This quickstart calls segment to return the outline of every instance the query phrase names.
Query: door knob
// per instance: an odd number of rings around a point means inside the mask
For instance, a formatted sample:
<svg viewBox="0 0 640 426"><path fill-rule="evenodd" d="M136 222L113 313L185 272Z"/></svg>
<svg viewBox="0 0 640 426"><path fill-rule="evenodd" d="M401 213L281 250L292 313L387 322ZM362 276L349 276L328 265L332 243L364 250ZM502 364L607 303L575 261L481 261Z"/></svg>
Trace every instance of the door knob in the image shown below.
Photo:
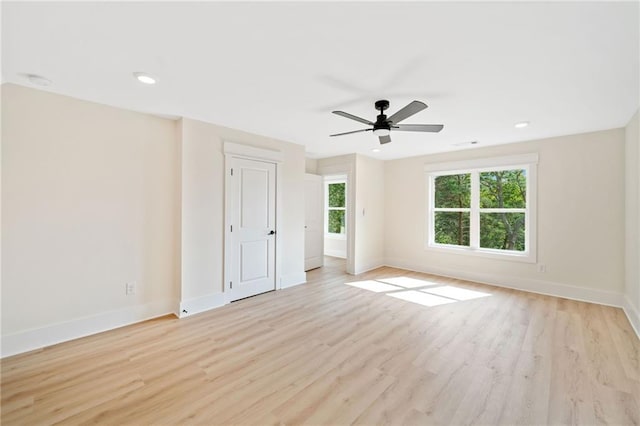
<svg viewBox="0 0 640 426"><path fill-rule="evenodd" d="M272 230L267 234L270 235L274 235L276 232L273 230Z"/></svg>

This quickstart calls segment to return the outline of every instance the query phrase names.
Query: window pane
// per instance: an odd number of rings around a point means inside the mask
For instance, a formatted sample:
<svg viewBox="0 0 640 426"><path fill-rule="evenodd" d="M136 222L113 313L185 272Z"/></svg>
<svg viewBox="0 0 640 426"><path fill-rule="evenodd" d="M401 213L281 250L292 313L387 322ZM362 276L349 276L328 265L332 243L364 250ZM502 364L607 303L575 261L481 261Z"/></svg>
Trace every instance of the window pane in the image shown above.
<svg viewBox="0 0 640 426"><path fill-rule="evenodd" d="M345 210L328 210L328 232L338 234L345 234Z"/></svg>
<svg viewBox="0 0 640 426"><path fill-rule="evenodd" d="M439 176L435 178L435 208L470 208L470 174L461 174L459 175L455 175Z"/></svg>
<svg viewBox="0 0 640 426"><path fill-rule="evenodd" d="M334 183L328 185L328 199L329 207L345 207L345 183Z"/></svg>
<svg viewBox="0 0 640 426"><path fill-rule="evenodd" d="M525 213L480 213L480 247L496 249L521 251L525 250Z"/></svg>
<svg viewBox="0 0 640 426"><path fill-rule="evenodd" d="M434 242L440 244L448 244L465 246L469 246L470 213L466 212L435 212L435 221L434 225L435 237Z"/></svg>
<svg viewBox="0 0 640 426"><path fill-rule="evenodd" d="M526 208L526 170L518 169L520 170L511 170L484 172L480 172L480 208Z"/></svg>

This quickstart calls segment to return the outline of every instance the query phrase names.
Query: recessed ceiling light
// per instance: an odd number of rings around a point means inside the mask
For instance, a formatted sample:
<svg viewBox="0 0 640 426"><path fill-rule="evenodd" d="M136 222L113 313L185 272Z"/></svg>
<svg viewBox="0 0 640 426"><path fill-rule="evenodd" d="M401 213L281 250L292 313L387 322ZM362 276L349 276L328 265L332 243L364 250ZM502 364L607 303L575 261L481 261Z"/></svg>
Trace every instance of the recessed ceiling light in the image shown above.
<svg viewBox="0 0 640 426"><path fill-rule="evenodd" d="M140 82L144 84L151 85L156 84L157 80L157 78L147 73L141 72L134 72L133 74L136 79Z"/></svg>
<svg viewBox="0 0 640 426"><path fill-rule="evenodd" d="M381 151L382 150L378 148L374 148L373 150L372 148L372 152L377 153Z"/></svg>
<svg viewBox="0 0 640 426"><path fill-rule="evenodd" d="M529 124L529 122L527 121L522 121L524 122L520 122L516 123L514 127L517 128L524 128L528 126Z"/></svg>
<svg viewBox="0 0 640 426"><path fill-rule="evenodd" d="M51 85L52 81L42 76L34 74L26 74L27 79L32 83L36 85L43 86L47 86Z"/></svg>

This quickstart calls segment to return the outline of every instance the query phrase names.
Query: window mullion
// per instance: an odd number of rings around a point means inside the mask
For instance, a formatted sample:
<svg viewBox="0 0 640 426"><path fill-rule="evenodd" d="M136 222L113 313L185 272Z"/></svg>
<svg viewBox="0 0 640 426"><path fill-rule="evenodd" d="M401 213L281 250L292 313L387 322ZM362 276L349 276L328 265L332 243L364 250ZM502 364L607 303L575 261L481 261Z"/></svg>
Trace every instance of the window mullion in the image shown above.
<svg viewBox="0 0 640 426"><path fill-rule="evenodd" d="M479 248L480 232L479 227L480 229L479 207L480 203L479 178L479 172L474 170L471 174L471 197L470 230L470 246L473 250Z"/></svg>

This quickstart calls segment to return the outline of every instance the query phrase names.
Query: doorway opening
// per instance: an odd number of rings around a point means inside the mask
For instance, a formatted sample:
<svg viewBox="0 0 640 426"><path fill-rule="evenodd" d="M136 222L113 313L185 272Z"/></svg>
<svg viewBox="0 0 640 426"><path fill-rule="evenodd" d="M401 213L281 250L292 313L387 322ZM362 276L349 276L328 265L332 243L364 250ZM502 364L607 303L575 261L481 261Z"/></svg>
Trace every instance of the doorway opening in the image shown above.
<svg viewBox="0 0 640 426"><path fill-rule="evenodd" d="M327 256L346 260L348 251L347 243L348 227L350 226L347 213L348 194L347 181L347 175L333 175L324 177L324 201L323 205L324 239L324 255Z"/></svg>

